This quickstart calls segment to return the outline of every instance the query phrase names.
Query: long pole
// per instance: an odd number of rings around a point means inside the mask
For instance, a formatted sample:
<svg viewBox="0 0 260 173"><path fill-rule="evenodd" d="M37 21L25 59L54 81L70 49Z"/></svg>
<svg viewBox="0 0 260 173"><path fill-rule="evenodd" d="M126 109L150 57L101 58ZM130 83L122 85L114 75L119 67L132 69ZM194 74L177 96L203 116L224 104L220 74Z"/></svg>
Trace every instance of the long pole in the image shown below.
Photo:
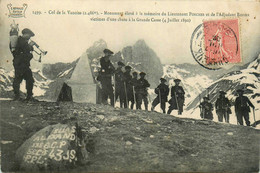
<svg viewBox="0 0 260 173"><path fill-rule="evenodd" d="M202 114L203 115L201 102L201 95L199 93L199 104L200 112L200 116Z"/></svg>
<svg viewBox="0 0 260 173"><path fill-rule="evenodd" d="M161 93L159 88L159 97L160 107L160 109L162 105L161 100Z"/></svg>
<svg viewBox="0 0 260 173"><path fill-rule="evenodd" d="M135 87L133 85L133 92L134 102L136 105L136 100L135 91Z"/></svg>
<svg viewBox="0 0 260 173"><path fill-rule="evenodd" d="M124 82L125 95L126 101L125 99L127 107L128 109L128 100L126 87L126 83Z"/></svg>
<svg viewBox="0 0 260 173"><path fill-rule="evenodd" d="M254 107L253 109L253 113L254 121L254 126L256 126L255 111Z"/></svg>
<svg viewBox="0 0 260 173"><path fill-rule="evenodd" d="M228 116L227 112L227 108L225 108L225 110L224 114L226 123L227 123L228 117L226 116Z"/></svg>
<svg viewBox="0 0 260 173"><path fill-rule="evenodd" d="M113 76L114 80L114 105L116 102L116 83L115 72Z"/></svg>
<svg viewBox="0 0 260 173"><path fill-rule="evenodd" d="M177 108L179 112L179 107L177 98L176 93L175 91L174 94L174 95L177 107Z"/></svg>

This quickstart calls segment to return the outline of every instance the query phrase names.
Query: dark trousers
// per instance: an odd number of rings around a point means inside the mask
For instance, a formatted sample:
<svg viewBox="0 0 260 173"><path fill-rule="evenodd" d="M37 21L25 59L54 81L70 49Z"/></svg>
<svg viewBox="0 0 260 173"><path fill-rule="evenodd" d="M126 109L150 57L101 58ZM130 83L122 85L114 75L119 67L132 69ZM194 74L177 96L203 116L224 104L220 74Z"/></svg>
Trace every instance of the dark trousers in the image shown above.
<svg viewBox="0 0 260 173"><path fill-rule="evenodd" d="M223 117L228 124L229 122L229 115L226 110L219 110L215 113L217 113L218 119L219 122L223 122Z"/></svg>
<svg viewBox="0 0 260 173"><path fill-rule="evenodd" d="M237 119L239 124L242 125L243 125L243 119L244 117L247 126L250 126L249 115L249 114L248 110L242 110L238 112L236 112Z"/></svg>
<svg viewBox="0 0 260 173"><path fill-rule="evenodd" d="M160 103L161 108L163 111L164 114L165 112L165 106L166 100L165 99L161 99L161 103L159 97L157 96L152 103L152 107L154 108Z"/></svg>
<svg viewBox="0 0 260 173"><path fill-rule="evenodd" d="M145 93L137 93L137 109L141 109L142 101L143 100L144 101L145 109L146 110L148 110L148 103L147 94Z"/></svg>
<svg viewBox="0 0 260 173"><path fill-rule="evenodd" d="M172 110L178 110L178 114L181 115L183 111L184 101L184 99L182 98L178 98L177 101L175 97L172 97L169 102L170 105L168 110L167 113L167 114L171 114Z"/></svg>
<svg viewBox="0 0 260 173"><path fill-rule="evenodd" d="M125 109L127 107L126 103L126 99L125 94L126 96L125 92L124 87L123 85L117 85L115 88L115 103L117 100L119 96L120 103L120 107L121 109L124 105Z"/></svg>
<svg viewBox="0 0 260 173"><path fill-rule="evenodd" d="M13 87L14 93L16 96L19 96L20 90L20 85L23 79L26 81L26 87L27 93L27 97L30 97L34 94L32 93L34 81L31 69L30 68L24 69L15 68L15 75L13 83Z"/></svg>
<svg viewBox="0 0 260 173"><path fill-rule="evenodd" d="M108 83L102 83L102 102L103 104L107 104L107 100L109 97L110 101L110 103L113 107L114 105L114 97L112 85L110 82L110 84Z"/></svg>

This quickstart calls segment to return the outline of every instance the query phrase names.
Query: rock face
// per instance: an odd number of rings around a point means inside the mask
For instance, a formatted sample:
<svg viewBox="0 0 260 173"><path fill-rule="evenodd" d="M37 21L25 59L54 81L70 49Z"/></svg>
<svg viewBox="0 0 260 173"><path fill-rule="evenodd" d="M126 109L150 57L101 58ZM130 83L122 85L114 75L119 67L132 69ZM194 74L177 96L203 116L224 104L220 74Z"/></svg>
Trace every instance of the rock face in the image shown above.
<svg viewBox="0 0 260 173"><path fill-rule="evenodd" d="M126 64L133 66L136 70L140 71L144 71L147 75L146 77L150 83L152 88L156 87L157 84L158 86L159 80L163 74L163 67L158 56L156 54L152 49L148 47L144 40L139 40L132 46L131 46L126 47L122 50L123 60Z"/></svg>
<svg viewBox="0 0 260 173"><path fill-rule="evenodd" d="M60 171L65 170L74 166L80 161L84 158L86 158L86 155L83 156L81 151L79 147L82 138L81 133L78 126L73 125L61 124L57 124L55 125L50 125L39 131L26 141L23 144L16 152L16 158L20 166L20 170L31 171Z"/></svg>

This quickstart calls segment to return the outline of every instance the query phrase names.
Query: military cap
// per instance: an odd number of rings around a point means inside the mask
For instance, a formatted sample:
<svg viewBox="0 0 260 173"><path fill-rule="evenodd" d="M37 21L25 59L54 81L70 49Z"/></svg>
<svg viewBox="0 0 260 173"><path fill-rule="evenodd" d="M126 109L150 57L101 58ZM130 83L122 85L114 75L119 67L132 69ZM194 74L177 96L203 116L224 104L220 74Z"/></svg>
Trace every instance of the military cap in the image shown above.
<svg viewBox="0 0 260 173"><path fill-rule="evenodd" d="M107 49L103 49L105 50L102 52L110 54L114 54L111 50Z"/></svg>
<svg viewBox="0 0 260 173"><path fill-rule="evenodd" d="M207 97L203 97L204 100L209 100L209 98Z"/></svg>
<svg viewBox="0 0 260 173"><path fill-rule="evenodd" d="M245 92L241 89L238 89L237 91L238 93L242 93Z"/></svg>
<svg viewBox="0 0 260 173"><path fill-rule="evenodd" d="M30 30L31 29L26 28L22 30L22 34L28 34L32 36L32 37L36 35Z"/></svg>
<svg viewBox="0 0 260 173"><path fill-rule="evenodd" d="M142 72L138 75L143 76L147 75L145 74L147 73Z"/></svg>
<svg viewBox="0 0 260 173"><path fill-rule="evenodd" d="M136 72L131 73L134 75L138 75L138 73Z"/></svg>
<svg viewBox="0 0 260 173"><path fill-rule="evenodd" d="M219 91L220 94L224 94L225 96L226 92L222 91Z"/></svg>
<svg viewBox="0 0 260 173"><path fill-rule="evenodd" d="M162 82L166 82L167 80L164 78L160 78L161 83Z"/></svg>
<svg viewBox="0 0 260 173"><path fill-rule="evenodd" d="M117 64L120 66L124 66L126 65L122 62L120 61L119 60Z"/></svg>
<svg viewBox="0 0 260 173"><path fill-rule="evenodd" d="M125 69L132 69L132 67L130 66L125 66Z"/></svg>
<svg viewBox="0 0 260 173"><path fill-rule="evenodd" d="M180 82L182 80L178 79L175 79L174 82Z"/></svg>

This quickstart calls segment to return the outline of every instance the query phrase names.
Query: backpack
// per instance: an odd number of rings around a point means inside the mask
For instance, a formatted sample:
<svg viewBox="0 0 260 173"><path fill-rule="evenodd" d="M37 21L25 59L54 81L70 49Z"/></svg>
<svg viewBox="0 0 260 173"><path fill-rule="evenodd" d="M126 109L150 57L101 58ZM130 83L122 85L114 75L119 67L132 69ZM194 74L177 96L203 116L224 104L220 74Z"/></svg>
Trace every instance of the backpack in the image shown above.
<svg viewBox="0 0 260 173"><path fill-rule="evenodd" d="M10 44L10 48L11 52L14 52L16 48L18 40L18 36L19 32L18 24L17 24L14 22L10 25L11 29L9 33Z"/></svg>

